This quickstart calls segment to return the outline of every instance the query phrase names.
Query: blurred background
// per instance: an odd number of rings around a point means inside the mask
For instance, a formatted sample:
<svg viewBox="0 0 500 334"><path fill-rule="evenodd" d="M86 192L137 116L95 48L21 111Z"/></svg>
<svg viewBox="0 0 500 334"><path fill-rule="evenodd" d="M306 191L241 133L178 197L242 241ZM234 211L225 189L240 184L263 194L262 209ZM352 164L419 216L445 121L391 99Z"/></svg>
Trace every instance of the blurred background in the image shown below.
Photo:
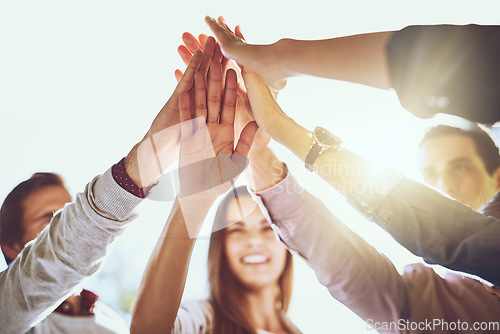
<svg viewBox="0 0 500 334"><path fill-rule="evenodd" d="M126 155L132 146L140 140L176 85L174 71L185 67L176 51L183 32L210 33L203 17L223 15L230 27L240 24L248 43L273 43L281 38L320 39L374 31L396 30L412 24L500 24L497 1L456 2L447 0L410 2L390 0L368 1L232 1L131 1L123 0L53 1L1 1L0 5L0 176L0 201L17 184L38 171L50 171L62 174L73 196L84 189L85 184ZM460 119L439 116L432 120L417 119L402 109L394 92L317 78L300 77L291 79L277 99L283 110L308 130L321 125L343 139L346 146L368 159L389 165L420 181L416 164L417 146L425 128L439 122L458 124ZM85 286L98 294L102 300L130 322L130 311L145 265L169 213L171 203L146 200L138 209L140 216L112 246L105 264L99 273L85 282ZM301 259L297 258L290 318L306 333L362 333L367 331L362 320L330 296L327 290L318 283L314 274ZM326 205L350 227L392 260L400 271L405 264L419 261L379 229L368 222L347 205L346 201L318 177L307 172L300 161L276 143L271 146L303 186L321 198ZM207 296L206 257L209 235L203 234L198 241L193 255L184 299L199 299Z"/></svg>

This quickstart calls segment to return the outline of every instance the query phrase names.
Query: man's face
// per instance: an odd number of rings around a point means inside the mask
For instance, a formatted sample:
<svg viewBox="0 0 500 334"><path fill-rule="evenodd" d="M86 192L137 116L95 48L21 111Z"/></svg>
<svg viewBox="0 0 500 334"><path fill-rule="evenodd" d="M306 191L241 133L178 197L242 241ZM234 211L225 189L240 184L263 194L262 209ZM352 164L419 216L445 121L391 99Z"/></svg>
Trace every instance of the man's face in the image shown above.
<svg viewBox="0 0 500 334"><path fill-rule="evenodd" d="M457 134L440 136L426 140L421 147L419 157L419 167L426 183L439 189L455 199L467 205L476 210L489 201L495 194L498 190L499 178L500 173L498 168L491 176L487 171L483 161L477 152L474 142L471 138Z"/></svg>
<svg viewBox="0 0 500 334"><path fill-rule="evenodd" d="M53 216L53 213L62 208L67 203L72 201L71 197L66 188L59 186L46 186L35 191L26 197L23 203L23 210L22 223L24 231L23 240L23 245L36 238L41 231L49 224Z"/></svg>

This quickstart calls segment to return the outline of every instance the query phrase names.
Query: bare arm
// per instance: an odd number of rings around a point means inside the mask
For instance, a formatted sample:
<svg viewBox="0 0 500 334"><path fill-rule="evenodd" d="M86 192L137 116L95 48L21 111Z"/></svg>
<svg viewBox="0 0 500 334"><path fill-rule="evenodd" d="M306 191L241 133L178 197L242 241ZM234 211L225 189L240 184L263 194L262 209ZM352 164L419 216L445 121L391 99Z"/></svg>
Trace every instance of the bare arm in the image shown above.
<svg viewBox="0 0 500 334"><path fill-rule="evenodd" d="M304 161L309 151L312 141L312 132L302 127L293 120L283 113L269 89L258 75L254 72L244 70L243 74L254 116L260 128L278 142L288 148L300 159ZM314 166L314 170L326 181L345 196L349 196L354 188L367 177L371 167L368 162L352 152L346 149L342 149L338 151L328 151L320 155L316 160ZM336 168L341 165L343 168Z"/></svg>
<svg viewBox="0 0 500 334"><path fill-rule="evenodd" d="M386 46L388 41L393 32L381 32L364 34L321 40L307 41L288 39L283 39L273 44L267 45L257 45L247 44L230 31L221 17L218 22L208 17L206 21L216 36L223 52L226 57L234 59L240 64L260 74L265 82L275 89L282 89L286 83L287 78L302 74L353 82L384 89L391 88L387 61Z"/></svg>
<svg viewBox="0 0 500 334"><path fill-rule="evenodd" d="M357 83L384 89L391 88L386 56L385 47L392 32L380 32L329 39L310 41L283 39L271 46L271 52L261 50L263 57L269 57L268 63L284 67L283 71L292 76L302 74L339 80Z"/></svg>
<svg viewBox="0 0 500 334"><path fill-rule="evenodd" d="M399 242L416 255L424 258L427 262L440 264L451 269L462 271L476 275L498 284L498 271L492 260L498 252L497 233L491 233L497 226L494 219L482 216L457 202L447 198L416 182L402 178L402 176L389 174L382 178L374 177L372 167L368 162L346 149L335 151L327 151L316 159L313 168L320 176L346 197L350 198L354 206L370 219L385 229ZM247 72L244 77L253 111L260 128L265 130L276 140L292 151L304 162L312 142L311 132L303 128L283 113L264 84L255 73Z"/></svg>
<svg viewBox="0 0 500 334"><path fill-rule="evenodd" d="M132 314L131 333L169 333L173 327L181 301L192 251L196 239L190 238L185 220L178 199L174 203L164 229L150 258L142 279ZM203 206L198 201L192 209L198 213L198 219L196 223L201 224L212 203L210 198L199 198L203 200ZM190 205L184 202L182 208L187 210Z"/></svg>

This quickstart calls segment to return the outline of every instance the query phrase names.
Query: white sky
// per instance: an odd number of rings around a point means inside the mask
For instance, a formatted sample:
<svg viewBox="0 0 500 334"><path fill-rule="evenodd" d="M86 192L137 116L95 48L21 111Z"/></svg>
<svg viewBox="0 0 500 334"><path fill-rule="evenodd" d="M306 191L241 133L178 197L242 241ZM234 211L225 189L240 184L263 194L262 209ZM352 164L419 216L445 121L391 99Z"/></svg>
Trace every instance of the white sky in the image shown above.
<svg viewBox="0 0 500 334"><path fill-rule="evenodd" d="M176 3L164 1L2 1L0 5L0 144L0 201L16 185L36 171L53 171L63 175L73 195L84 188L86 183L126 155L132 146L144 135L157 112L169 97L175 86L174 69L185 68L176 51L182 32L210 33L202 18L206 15L224 15L230 27L240 23L248 43L272 43L280 38L317 39L358 33L399 29L409 24L466 23L499 24L497 1L458 2L454 1L259 1L185 1ZM394 92L320 79L302 77L292 79L279 98L281 108L300 124L310 129L322 125L341 137L348 147L368 158L389 162L412 177L419 178L415 164L416 144L427 122L416 119L401 109ZM352 333L364 331L363 322L337 302L317 282L312 271L298 260L295 291L291 316L306 333L318 333L320 329L330 328ZM103 273L119 268L121 284L132 291L137 288L142 269L170 208L165 203L146 203L140 210L144 217L134 223L115 247ZM350 226L391 257L398 267L413 259L384 235L349 209L343 200L316 176L308 174L298 160L274 142L273 147L295 176L314 193L320 195L327 205ZM206 241L201 239L195 252L186 295L192 298L203 297ZM108 303L116 309L119 303L107 291L98 291L102 296L110 295Z"/></svg>

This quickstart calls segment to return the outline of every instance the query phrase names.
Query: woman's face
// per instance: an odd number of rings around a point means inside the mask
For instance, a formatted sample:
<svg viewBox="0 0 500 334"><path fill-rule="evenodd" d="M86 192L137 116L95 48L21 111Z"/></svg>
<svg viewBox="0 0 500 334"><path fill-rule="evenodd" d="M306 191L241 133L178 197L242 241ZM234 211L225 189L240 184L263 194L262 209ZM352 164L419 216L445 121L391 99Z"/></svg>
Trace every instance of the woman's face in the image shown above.
<svg viewBox="0 0 500 334"><path fill-rule="evenodd" d="M237 201L233 199L228 206L226 217L228 222L237 222L227 227L225 231L226 236L225 241L226 256L231 270L237 279L249 289L260 289L270 285L276 285L280 276L284 269L286 261L286 250L282 243L276 239L273 231L266 219L250 196L239 196ZM247 211L251 207L256 207L250 214L242 218L241 213Z"/></svg>

